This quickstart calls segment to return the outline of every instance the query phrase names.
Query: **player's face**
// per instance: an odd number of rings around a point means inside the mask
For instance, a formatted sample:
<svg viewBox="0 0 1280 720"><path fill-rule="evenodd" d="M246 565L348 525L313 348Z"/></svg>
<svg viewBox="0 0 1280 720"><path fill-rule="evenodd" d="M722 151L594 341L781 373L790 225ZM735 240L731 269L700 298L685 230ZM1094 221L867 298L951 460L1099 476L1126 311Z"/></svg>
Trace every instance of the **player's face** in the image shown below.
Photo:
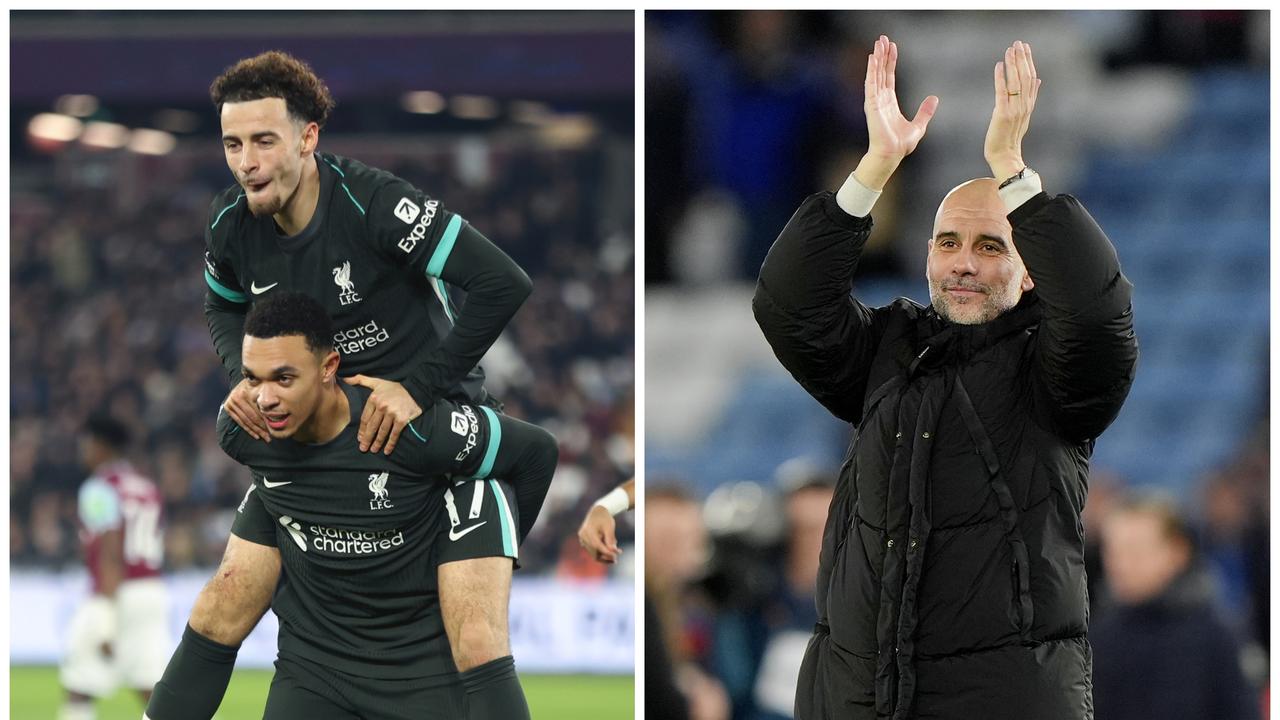
<svg viewBox="0 0 1280 720"><path fill-rule="evenodd" d="M1012 229L1005 216L1005 209L993 187L954 191L943 203L935 223L934 236L929 242L927 276L932 304L942 318L961 324L987 323L1016 305L1024 292L1031 289L1032 281L1012 241Z"/></svg>
<svg viewBox="0 0 1280 720"><path fill-rule="evenodd" d="M250 211L256 216L273 215L282 211L293 197L299 185L304 160L308 159L314 146L308 133L315 123L306 124L296 121L289 116L285 101L281 98L266 98L252 101L224 103L221 111L222 140L227 164L244 190Z"/></svg>
<svg viewBox="0 0 1280 720"><path fill-rule="evenodd" d="M273 438L284 438L293 436L313 418L321 400L325 378L332 379L330 370L326 368L326 358L311 350L301 334L269 338L245 336L242 348L242 363L244 375L249 382L251 397L262 414Z"/></svg>

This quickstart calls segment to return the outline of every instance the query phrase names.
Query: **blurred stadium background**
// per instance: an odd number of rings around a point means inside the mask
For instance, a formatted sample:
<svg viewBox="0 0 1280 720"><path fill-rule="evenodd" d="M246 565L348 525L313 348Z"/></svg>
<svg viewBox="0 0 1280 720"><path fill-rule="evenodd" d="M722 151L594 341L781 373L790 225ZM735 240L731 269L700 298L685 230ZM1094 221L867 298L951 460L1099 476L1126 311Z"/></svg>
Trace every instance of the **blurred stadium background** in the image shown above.
<svg viewBox="0 0 1280 720"><path fill-rule="evenodd" d="M627 12L36 12L11 13L10 652L13 718L52 717L60 697L53 668L62 651L66 622L88 586L78 556L74 492L87 473L68 450L89 412L104 407L133 426L137 466L158 482L167 504L166 573L173 594L172 623L177 638L194 596L217 562L248 475L217 448L212 421L227 389L202 316L202 229L211 195L232 181L220 152L218 120L206 91L212 79L235 60L269 49L286 50L310 62L339 101L320 147L396 173L458 211L521 264L534 280L535 292L484 362L490 387L512 414L545 426L561 440L561 463L541 518L523 550L512 603L512 638L536 717L632 717L633 573L628 563L611 570L589 560L575 542L576 527L592 501L630 476L633 462L634 304L634 15ZM222 717L248 717L262 708L269 671L275 644L275 619L270 614L241 650L236 678ZM138 717L137 701L122 694L100 717ZM619 540L632 545L631 520L621 517Z"/></svg>
<svg viewBox="0 0 1280 720"><path fill-rule="evenodd" d="M912 113L926 94L940 95L940 108L917 152L903 164L875 209L875 227L854 288L866 303L879 306L900 295L927 302L923 255L934 212L945 191L967 178L988 175L981 148L992 104L991 69L1003 48L1017 38L1031 43L1044 85L1023 153L1050 191L1079 196L1117 246L1124 271L1135 285L1134 313L1141 349L1137 380L1119 418L1097 443L1086 522L1094 621L1110 612L1097 523L1118 489L1151 485L1175 496L1196 529L1203 568L1214 580L1216 607L1245 647L1241 660L1249 680L1263 693L1269 646L1269 21L1267 11L1160 12L648 12L645 19L646 69L646 558L665 559L654 543L678 536L691 564L649 563L645 587L697 718L789 718L798 661L815 620L812 593L826 503L851 432L808 397L775 360L751 317L750 299L757 270L771 242L805 195L839 186L866 146L862 81L873 38L885 32L901 47L897 86L903 109Z"/></svg>

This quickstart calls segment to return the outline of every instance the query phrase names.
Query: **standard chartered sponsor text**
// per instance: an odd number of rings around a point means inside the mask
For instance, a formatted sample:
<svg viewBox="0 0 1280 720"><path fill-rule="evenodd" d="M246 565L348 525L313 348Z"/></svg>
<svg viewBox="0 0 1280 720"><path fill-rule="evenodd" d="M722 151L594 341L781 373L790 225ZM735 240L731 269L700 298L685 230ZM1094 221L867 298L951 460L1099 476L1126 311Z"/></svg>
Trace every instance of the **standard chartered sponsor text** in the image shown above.
<svg viewBox="0 0 1280 720"><path fill-rule="evenodd" d="M371 320L364 325L336 332L334 336L334 343L339 352L344 355L351 355L370 348L389 339L389 332L377 324L376 320Z"/></svg>
<svg viewBox="0 0 1280 720"><path fill-rule="evenodd" d="M314 549L331 553L353 555L366 555L404 546L403 532L398 529L378 531L343 529L313 525L309 525L308 529L311 534L311 544Z"/></svg>

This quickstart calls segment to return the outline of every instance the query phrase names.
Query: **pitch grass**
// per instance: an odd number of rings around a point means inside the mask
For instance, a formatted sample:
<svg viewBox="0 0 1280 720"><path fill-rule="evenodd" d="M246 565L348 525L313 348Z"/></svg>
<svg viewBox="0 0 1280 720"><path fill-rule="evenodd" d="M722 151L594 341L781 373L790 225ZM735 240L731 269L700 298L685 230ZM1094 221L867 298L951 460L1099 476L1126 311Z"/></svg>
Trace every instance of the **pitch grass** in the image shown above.
<svg viewBox="0 0 1280 720"><path fill-rule="evenodd" d="M534 720L634 720L634 678L630 676L554 675L522 675L521 679ZM47 720L55 717L62 697L55 667L11 667L10 672L10 717L14 720ZM260 718L272 675L270 671L239 670L234 673L227 694L214 720L243 720L249 718ZM137 695L122 691L98 703L98 720L139 720L143 709Z"/></svg>

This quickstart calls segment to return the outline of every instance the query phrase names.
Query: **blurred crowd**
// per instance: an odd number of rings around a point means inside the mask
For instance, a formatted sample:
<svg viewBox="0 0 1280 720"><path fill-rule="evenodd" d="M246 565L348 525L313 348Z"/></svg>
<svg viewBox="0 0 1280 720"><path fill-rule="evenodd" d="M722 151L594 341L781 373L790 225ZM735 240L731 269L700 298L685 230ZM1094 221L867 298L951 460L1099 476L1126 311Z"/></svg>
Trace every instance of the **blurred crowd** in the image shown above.
<svg viewBox="0 0 1280 720"><path fill-rule="evenodd" d="M10 544L12 565L65 568L79 562L74 492L89 470L76 464L76 435L91 412L101 409L129 423L135 440L130 459L157 482L166 501L166 570L215 565L221 556L234 510L249 483L249 473L221 453L214 434L214 416L228 389L203 318L203 230L212 194L232 181L215 144L204 143L164 158L76 150L14 167L11 224L11 401ZM413 145L390 139L361 142L345 154L400 175L463 216L523 266L534 281L534 293L484 362L490 391L505 402L507 413L547 427L560 441L562 461L541 516L520 555L527 572L602 573L581 558L574 531L591 502L630 476L633 462L634 304L633 213L610 194L630 198L630 159L619 169L617 143L605 137L576 148L549 148L530 142ZM322 150L344 153L344 140L328 137ZM630 528L623 519L619 540L629 540Z"/></svg>
<svg viewBox="0 0 1280 720"><path fill-rule="evenodd" d="M1094 699L1097 716L1120 720L1210 717L1233 720L1258 718L1267 682L1269 647L1269 423L1263 420L1229 463L1199 479L1200 495L1184 506L1158 489L1129 486L1124 479L1104 469L1093 470L1084 520L1094 656ZM783 720L791 717L800 662L816 621L815 592L820 547L835 482L835 469L817 469L802 461L789 461L764 481L721 486L703 501L690 494L681 479L653 480L646 491L646 601L650 615L646 653L646 707L663 708L663 717L705 720Z"/></svg>
<svg viewBox="0 0 1280 720"><path fill-rule="evenodd" d="M859 267L860 275L919 275L936 201L961 178L986 174L980 144L991 112L991 71L1001 49L1017 38L1034 42L1037 71L1047 80L1025 148L1038 171L1058 188L1077 187L1084 149L1098 145L1130 149L1166 135L1184 107L1185 80L1176 70L1226 64L1266 67L1270 53L1267 12L1216 10L1158 11L1032 11L989 13L962 11L755 11L733 12L646 12L646 283L694 286L753 278L777 232L808 193L839 187L867 145L862 90L867 55L877 35L885 32L901 44L897 84L903 112L910 118L927 93L938 94L942 102L915 157L901 165L876 207L875 226Z"/></svg>

